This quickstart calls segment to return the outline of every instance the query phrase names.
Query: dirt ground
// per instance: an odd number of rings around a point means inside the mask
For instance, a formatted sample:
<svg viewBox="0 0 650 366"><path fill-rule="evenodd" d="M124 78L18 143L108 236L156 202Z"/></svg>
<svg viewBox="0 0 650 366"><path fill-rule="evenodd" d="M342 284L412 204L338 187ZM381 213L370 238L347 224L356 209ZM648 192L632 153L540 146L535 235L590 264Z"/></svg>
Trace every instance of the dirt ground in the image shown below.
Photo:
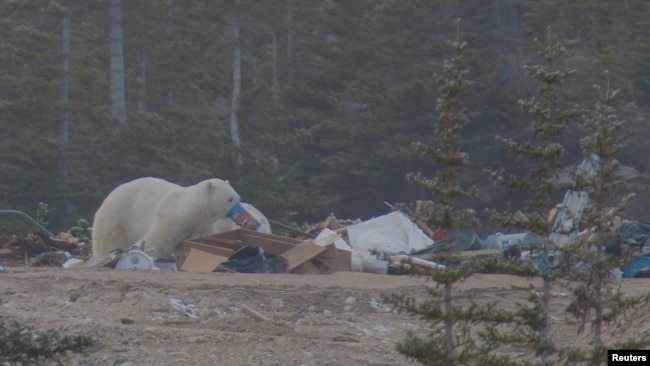
<svg viewBox="0 0 650 366"><path fill-rule="evenodd" d="M414 363L395 351L395 343L403 338L407 330L425 330L426 322L393 311L382 302L382 295L398 291L416 298L425 298L429 283L424 278L347 272L325 275L238 274L76 268L34 267L9 267L10 273L0 273L0 315L14 318L42 329L58 329L64 332L82 332L94 335L98 346L91 347L86 355L70 355L66 365L234 365L409 365ZM517 302L525 302L526 292L514 290L511 286L526 286L528 280L502 275L477 275L461 285L462 290L472 292L484 300L498 300L501 307L515 307ZM568 322L563 310L568 300L563 292L557 290L552 307L552 329L555 341L588 344L590 335L576 335L576 325ZM625 320L605 333L607 339L628 335L647 334L650 330L650 306L628 313ZM630 295L647 293L649 286L648 279L622 280L623 289ZM257 320L241 311L243 305L261 314L267 320ZM522 350L504 347L502 351L517 356Z"/></svg>

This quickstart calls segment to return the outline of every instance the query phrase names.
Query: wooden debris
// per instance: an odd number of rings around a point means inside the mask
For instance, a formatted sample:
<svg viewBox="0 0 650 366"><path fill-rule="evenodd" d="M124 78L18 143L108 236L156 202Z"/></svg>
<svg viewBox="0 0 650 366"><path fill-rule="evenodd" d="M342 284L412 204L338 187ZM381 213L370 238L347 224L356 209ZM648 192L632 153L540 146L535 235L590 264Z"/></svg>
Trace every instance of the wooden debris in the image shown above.
<svg viewBox="0 0 650 366"><path fill-rule="evenodd" d="M49 245L61 250L71 251L77 248L77 246L79 239L74 237L70 234L66 232L60 232L56 237L52 238L48 238L48 245Z"/></svg>
<svg viewBox="0 0 650 366"><path fill-rule="evenodd" d="M346 220L337 218L334 213L330 213L330 215L323 221L319 223L311 225L303 230L309 233L314 237L324 229L326 228L332 230L341 235L347 234L347 227L361 222L361 219L351 220Z"/></svg>
<svg viewBox="0 0 650 366"><path fill-rule="evenodd" d="M248 316L256 320L261 321L269 321L266 317L244 304L240 304L239 307L240 311L241 311Z"/></svg>
<svg viewBox="0 0 650 366"><path fill-rule="evenodd" d="M3 249L9 248L10 246L14 245L14 246L18 243L18 239L14 237L11 237L4 235L0 237L0 248Z"/></svg>
<svg viewBox="0 0 650 366"><path fill-rule="evenodd" d="M49 251L41 253L30 260L32 266L47 266L62 267L63 263L64 263L68 260L68 256L64 253L60 251Z"/></svg>
<svg viewBox="0 0 650 366"><path fill-rule="evenodd" d="M286 259L286 271L290 273L305 273L305 266L315 269L315 273L326 274L338 271L351 271L351 252L337 249L333 243L323 246L319 245L308 239L303 240L272 234L263 233L242 229L238 229L222 233L190 239L184 241L179 252L187 257L191 250L198 250L197 254L205 253L199 256L204 264L213 269L219 264L206 254L217 251L221 253L226 251L230 253L252 245L260 247L269 262L280 257ZM183 263L179 268L189 271L199 271L199 267L191 263L184 263L188 260L178 257L176 263Z"/></svg>
<svg viewBox="0 0 650 366"><path fill-rule="evenodd" d="M20 255L24 252L23 251L19 249L7 248L1 248L0 251L0 257L13 257L19 255Z"/></svg>
<svg viewBox="0 0 650 366"><path fill-rule="evenodd" d="M49 250L49 249L44 239L40 236L36 234L28 234L26 237L25 242L27 249L31 252L40 253Z"/></svg>
<svg viewBox="0 0 650 366"><path fill-rule="evenodd" d="M312 241L306 240L301 242L297 245L285 252L280 255L285 258L286 258L289 264L289 269L290 271L296 268L307 261L313 258L326 251L327 248L313 243Z"/></svg>
<svg viewBox="0 0 650 366"><path fill-rule="evenodd" d="M134 324L135 322L136 321L130 318L123 317L121 318L120 319L120 323L123 324L127 325L130 324Z"/></svg>

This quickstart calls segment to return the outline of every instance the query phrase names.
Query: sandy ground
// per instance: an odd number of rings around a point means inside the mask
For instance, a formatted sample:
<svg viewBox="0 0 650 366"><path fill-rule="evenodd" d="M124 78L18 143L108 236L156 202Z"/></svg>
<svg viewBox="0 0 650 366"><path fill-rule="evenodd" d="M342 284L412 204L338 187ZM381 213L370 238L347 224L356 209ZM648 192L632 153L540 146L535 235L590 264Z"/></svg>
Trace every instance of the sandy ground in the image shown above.
<svg viewBox="0 0 650 366"><path fill-rule="evenodd" d="M425 321L394 312L382 302L382 295L397 292L421 299L426 297L426 288L432 285L423 278L347 272L323 275L235 274L77 268L69 269L49 267L12 267L10 273L0 273L0 313L43 329L55 328L67 332L85 332L96 337L97 346L91 347L86 355L71 355L65 362L70 365L234 365L409 365L414 363L395 351L395 343L403 338L407 330L423 330L428 326ZM475 294L483 300L497 300L500 307L514 308L517 302L525 302L526 292L514 290L511 286L527 286L527 280L504 275L477 275L462 284L459 289ZM569 297L558 290L552 306L552 328L555 341L588 344L590 335L576 335L576 326L567 320L564 309ZM606 330L605 337L610 340L623 335L647 334L650 330L650 306L626 314L626 319ZM647 293L650 285L647 279L622 280L623 289L630 295ZM242 304L258 312L267 320L256 320L242 312ZM504 347L502 351L517 356L522 350Z"/></svg>

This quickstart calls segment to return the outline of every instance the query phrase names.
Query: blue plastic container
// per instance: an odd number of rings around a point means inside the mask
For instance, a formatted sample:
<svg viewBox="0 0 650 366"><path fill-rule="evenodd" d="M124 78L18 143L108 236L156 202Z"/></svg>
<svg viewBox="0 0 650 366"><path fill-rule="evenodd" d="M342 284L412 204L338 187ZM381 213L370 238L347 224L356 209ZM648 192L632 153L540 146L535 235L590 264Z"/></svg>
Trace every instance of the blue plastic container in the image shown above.
<svg viewBox="0 0 650 366"><path fill-rule="evenodd" d="M633 261L630 265L625 268L623 272L623 278L635 278L636 273L642 269L647 268L645 267L650 267L650 257L639 257Z"/></svg>

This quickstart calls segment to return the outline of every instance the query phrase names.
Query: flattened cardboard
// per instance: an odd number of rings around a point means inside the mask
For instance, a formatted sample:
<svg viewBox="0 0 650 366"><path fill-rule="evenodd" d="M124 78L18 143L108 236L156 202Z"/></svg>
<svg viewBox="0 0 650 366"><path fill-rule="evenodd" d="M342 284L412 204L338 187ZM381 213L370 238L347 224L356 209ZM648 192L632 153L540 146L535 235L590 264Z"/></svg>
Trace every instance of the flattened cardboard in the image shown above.
<svg viewBox="0 0 650 366"><path fill-rule="evenodd" d="M325 274L340 271L351 271L351 252L337 249L334 244L323 246L316 245L312 240L301 241L297 239L271 234L266 234L244 229L238 229L218 234L184 240L180 254L186 259L192 250L197 250L222 257L228 257L235 251L252 244L259 245L264 251L267 257L282 256L289 262L290 273L311 274ZM182 262L181 270L194 271ZM220 262L212 262L210 271L216 267Z"/></svg>
<svg viewBox="0 0 650 366"><path fill-rule="evenodd" d="M228 257L234 253L235 251L231 249L207 244L197 243L198 242L185 241L182 245L182 255L186 256L192 248L213 254L221 256Z"/></svg>
<svg viewBox="0 0 650 366"><path fill-rule="evenodd" d="M235 251L248 245L255 244L261 246L264 250L264 252L275 256L280 255L290 249L294 246L300 243L300 240L272 234L262 233L244 229L237 229L213 235L189 239L185 241L221 247L231 249Z"/></svg>
<svg viewBox="0 0 650 366"><path fill-rule="evenodd" d="M296 274L322 274L321 272L321 268L314 263L316 261L307 261L294 269L289 273Z"/></svg>
<svg viewBox="0 0 650 366"><path fill-rule="evenodd" d="M211 272L221 263L226 261L229 257L226 257L211 253L196 249L197 248L191 248L186 256L180 269L181 271L200 272Z"/></svg>
<svg viewBox="0 0 650 366"><path fill-rule="evenodd" d="M287 251L281 254L289 263L289 271L291 271L300 265L314 258L328 249L318 245L309 240L305 240L300 243Z"/></svg>
<svg viewBox="0 0 650 366"><path fill-rule="evenodd" d="M351 252L349 251L336 249L332 244L330 249L328 245L328 250L315 259L322 261L321 273L326 274L333 273L339 271L351 271Z"/></svg>

